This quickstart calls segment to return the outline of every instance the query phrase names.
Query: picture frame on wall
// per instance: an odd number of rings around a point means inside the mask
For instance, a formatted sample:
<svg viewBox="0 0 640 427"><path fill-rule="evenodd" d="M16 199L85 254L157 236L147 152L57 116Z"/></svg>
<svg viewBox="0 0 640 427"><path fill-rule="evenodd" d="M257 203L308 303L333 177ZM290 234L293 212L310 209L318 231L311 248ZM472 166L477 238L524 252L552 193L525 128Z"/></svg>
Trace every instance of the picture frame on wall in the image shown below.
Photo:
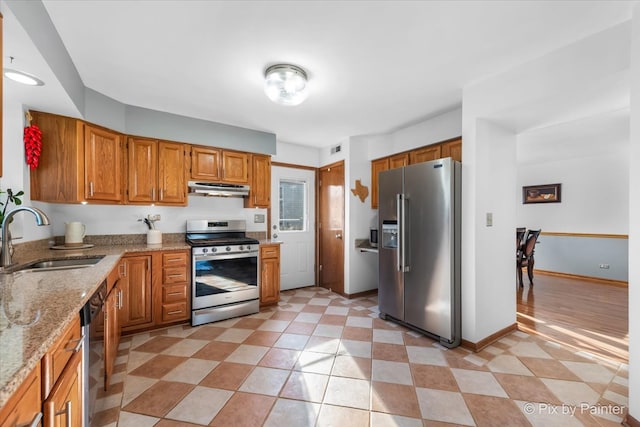
<svg viewBox="0 0 640 427"><path fill-rule="evenodd" d="M523 186L523 204L542 203L557 203L561 202L561 186L560 182L555 184L537 185L527 186Z"/></svg>

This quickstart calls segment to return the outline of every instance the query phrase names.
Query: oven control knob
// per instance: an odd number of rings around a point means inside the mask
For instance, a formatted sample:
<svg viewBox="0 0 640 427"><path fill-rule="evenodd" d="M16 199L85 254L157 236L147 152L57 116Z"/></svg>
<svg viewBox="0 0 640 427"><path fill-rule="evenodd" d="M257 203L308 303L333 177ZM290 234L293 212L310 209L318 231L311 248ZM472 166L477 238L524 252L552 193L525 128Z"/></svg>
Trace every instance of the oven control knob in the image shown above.
<svg viewBox="0 0 640 427"><path fill-rule="evenodd" d="M239 247L240 252L241 251L245 248L241 245Z"/></svg>
<svg viewBox="0 0 640 427"><path fill-rule="evenodd" d="M251 249L251 248L248 244L245 249L248 251L252 250Z"/></svg>
<svg viewBox="0 0 640 427"><path fill-rule="evenodd" d="M203 253L207 253L208 252L208 248L203 248L202 251Z"/></svg>
<svg viewBox="0 0 640 427"><path fill-rule="evenodd" d="M215 247L214 247L210 250L215 253L216 251L217 253L217 248Z"/></svg>
<svg viewBox="0 0 640 427"><path fill-rule="evenodd" d="M227 252L230 252L231 251L231 247L227 246L226 249Z"/></svg>

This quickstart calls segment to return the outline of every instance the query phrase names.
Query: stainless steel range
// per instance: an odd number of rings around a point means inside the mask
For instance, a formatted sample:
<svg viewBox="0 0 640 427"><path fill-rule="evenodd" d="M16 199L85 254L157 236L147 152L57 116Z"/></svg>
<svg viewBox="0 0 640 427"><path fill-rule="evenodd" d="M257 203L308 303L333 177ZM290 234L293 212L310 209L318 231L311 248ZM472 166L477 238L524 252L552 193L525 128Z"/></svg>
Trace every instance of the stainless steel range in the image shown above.
<svg viewBox="0 0 640 427"><path fill-rule="evenodd" d="M192 311L191 322L192 326L259 312L259 281L258 262L259 244L258 240L246 237L246 222L242 220L189 220L187 224L186 242L192 247Z"/></svg>

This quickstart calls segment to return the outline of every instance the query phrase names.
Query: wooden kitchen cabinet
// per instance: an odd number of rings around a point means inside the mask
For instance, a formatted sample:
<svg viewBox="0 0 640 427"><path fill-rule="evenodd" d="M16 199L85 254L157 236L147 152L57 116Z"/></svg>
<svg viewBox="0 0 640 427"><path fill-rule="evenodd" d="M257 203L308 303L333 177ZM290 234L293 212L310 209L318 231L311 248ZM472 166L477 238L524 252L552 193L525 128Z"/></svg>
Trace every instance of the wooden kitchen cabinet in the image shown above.
<svg viewBox="0 0 640 427"><path fill-rule="evenodd" d="M271 182L271 157L267 155L251 154L250 183L250 191L249 195L245 200L244 204L246 208L270 208Z"/></svg>
<svg viewBox="0 0 640 427"><path fill-rule="evenodd" d="M153 326L152 305L152 295L151 291L152 287L151 276L151 255L135 255L122 258L123 266L122 277L120 281L122 293L121 304L121 308L119 311L119 321L123 332L129 332Z"/></svg>
<svg viewBox="0 0 640 427"><path fill-rule="evenodd" d="M382 158L371 162L371 208L378 208L378 174L381 172L389 169L389 158Z"/></svg>
<svg viewBox="0 0 640 427"><path fill-rule="evenodd" d="M191 145L191 179L209 182L215 182L237 184L249 184L249 153L226 150L210 147L195 146Z"/></svg>
<svg viewBox="0 0 640 427"><path fill-rule="evenodd" d="M221 153L221 149L197 146L192 145L190 150L191 154L191 180L200 180L210 182L219 182L222 178L220 165Z"/></svg>
<svg viewBox="0 0 640 427"><path fill-rule="evenodd" d="M41 390L41 365L39 361L31 372L27 376L13 395L0 410L0 427L12 427L24 425L29 426L35 420L41 416L42 403Z"/></svg>
<svg viewBox="0 0 640 427"><path fill-rule="evenodd" d="M182 321L190 319L189 291L191 270L190 267L190 250L182 250L180 251L165 251L161 253L161 271L159 271L162 280L159 287L154 287L155 300L158 301L156 313L156 325L162 325ZM155 279L153 283L158 283Z"/></svg>
<svg viewBox="0 0 640 427"><path fill-rule="evenodd" d="M62 374L49 395L46 399L43 407L44 417L44 427L60 427L64 426L79 427L83 426L83 402L82 363L82 351L75 352L67 364Z"/></svg>
<svg viewBox="0 0 640 427"><path fill-rule="evenodd" d="M84 124L85 161L85 200L119 203L123 202L122 191L122 148L123 148L121 135L112 131L88 124Z"/></svg>
<svg viewBox="0 0 640 427"><path fill-rule="evenodd" d="M280 288L280 244L262 244L260 247L260 272L261 276L260 289L260 306L266 305L277 304L279 300Z"/></svg>
<svg viewBox="0 0 640 427"><path fill-rule="evenodd" d="M123 201L122 190L123 152L122 137L119 133L72 118L32 111L33 124L37 124L42 132L43 148L38 167L30 170L30 192L31 200L58 203L80 203L85 201L94 203L117 204Z"/></svg>
<svg viewBox="0 0 640 427"><path fill-rule="evenodd" d="M393 169L403 167L409 165L409 157L410 157L408 153L402 153L389 157L389 169Z"/></svg>
<svg viewBox="0 0 640 427"><path fill-rule="evenodd" d="M441 157L445 158L450 157L453 159L462 162L462 141L461 137L456 139L452 140L442 143L442 153Z"/></svg>
<svg viewBox="0 0 640 427"><path fill-rule="evenodd" d="M410 151L400 153L383 158L371 161L371 208L377 209L379 204L378 197L378 185L379 173L384 170L391 169L442 158L451 157L455 160L462 161L462 138L457 138L449 140L415 149Z"/></svg>
<svg viewBox="0 0 640 427"><path fill-rule="evenodd" d="M42 397L44 401L43 410L45 427L62 426L82 426L83 415L82 396L83 392L82 371L82 361L83 350L79 315L56 341L42 359Z"/></svg>
<svg viewBox="0 0 640 427"><path fill-rule="evenodd" d="M115 361L117 356L121 333L121 329L119 315L123 294L118 280L109 293L103 306L104 318L104 388L106 392L110 387L111 378L114 373Z"/></svg>
<svg viewBox="0 0 640 427"><path fill-rule="evenodd" d="M129 137L127 143L128 162L127 199L128 204L152 204L185 206L187 202L186 195L187 190L184 171L185 167L185 144L135 137Z"/></svg>
<svg viewBox="0 0 640 427"><path fill-rule="evenodd" d="M249 154L244 152L238 152L234 151L222 150L222 182L237 184L249 184Z"/></svg>
<svg viewBox="0 0 640 427"><path fill-rule="evenodd" d="M441 158L441 145L431 145L414 150L409 153L410 164L414 164L434 160Z"/></svg>

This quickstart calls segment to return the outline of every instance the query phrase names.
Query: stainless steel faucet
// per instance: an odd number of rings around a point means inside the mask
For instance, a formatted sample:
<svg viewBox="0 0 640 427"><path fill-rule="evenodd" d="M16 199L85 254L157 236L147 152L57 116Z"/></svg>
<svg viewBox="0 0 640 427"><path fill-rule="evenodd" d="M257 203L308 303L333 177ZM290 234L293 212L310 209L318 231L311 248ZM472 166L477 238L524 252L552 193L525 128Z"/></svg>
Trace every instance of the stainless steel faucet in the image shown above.
<svg viewBox="0 0 640 427"><path fill-rule="evenodd" d="M12 265L12 255L10 249L9 251L10 243L9 230L8 230L11 219L20 211L27 211L33 213L36 218L36 223L38 226L49 225L50 223L49 219L44 212L37 208L33 207L22 206L14 209L7 213L4 218L1 225L2 229L1 239L2 239L0 251L0 267L6 267Z"/></svg>

